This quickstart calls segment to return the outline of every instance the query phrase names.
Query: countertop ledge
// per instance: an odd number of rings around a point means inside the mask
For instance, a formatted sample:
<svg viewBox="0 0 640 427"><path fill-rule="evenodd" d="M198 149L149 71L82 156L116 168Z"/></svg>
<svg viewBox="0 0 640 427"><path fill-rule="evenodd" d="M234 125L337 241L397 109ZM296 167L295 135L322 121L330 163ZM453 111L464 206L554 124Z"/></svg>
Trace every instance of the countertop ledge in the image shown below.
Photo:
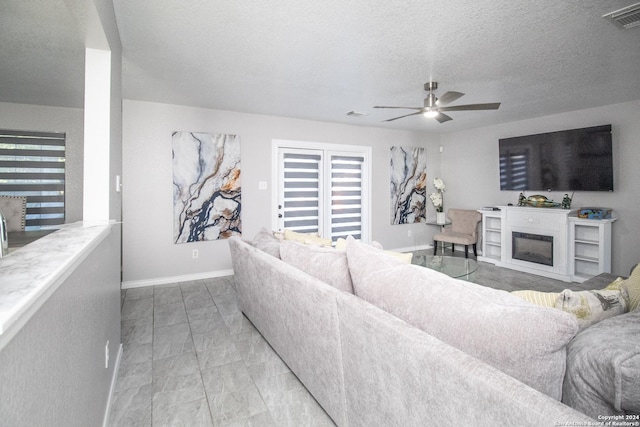
<svg viewBox="0 0 640 427"><path fill-rule="evenodd" d="M39 239L19 249L0 259L0 350L10 340L64 281L101 241L109 235L114 222L89 223L80 222L65 225L55 232Z"/></svg>

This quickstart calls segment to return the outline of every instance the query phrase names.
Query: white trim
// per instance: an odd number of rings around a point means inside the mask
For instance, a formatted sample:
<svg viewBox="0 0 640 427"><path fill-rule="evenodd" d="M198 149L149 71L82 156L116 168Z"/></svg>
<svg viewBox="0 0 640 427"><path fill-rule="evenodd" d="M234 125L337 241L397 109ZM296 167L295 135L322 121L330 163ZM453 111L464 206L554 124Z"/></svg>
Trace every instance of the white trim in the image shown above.
<svg viewBox="0 0 640 427"><path fill-rule="evenodd" d="M229 269L225 270L221 270L177 276L163 277L151 279L131 281L122 282L121 287L124 289L129 289L150 286L156 286L180 282L184 282L219 277L230 276L234 274L233 269Z"/></svg>
<svg viewBox="0 0 640 427"><path fill-rule="evenodd" d="M117 381L118 376L123 353L123 345L124 344L120 343L112 377L107 403L103 420L103 427L107 427L109 424L109 418L111 411L113 401L113 397L116 389Z"/></svg>

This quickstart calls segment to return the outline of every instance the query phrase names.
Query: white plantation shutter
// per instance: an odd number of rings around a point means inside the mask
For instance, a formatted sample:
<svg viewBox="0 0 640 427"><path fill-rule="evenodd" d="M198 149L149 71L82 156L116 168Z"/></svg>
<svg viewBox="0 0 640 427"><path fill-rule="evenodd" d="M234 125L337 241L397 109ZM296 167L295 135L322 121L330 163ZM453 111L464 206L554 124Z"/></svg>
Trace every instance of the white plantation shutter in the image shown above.
<svg viewBox="0 0 640 427"><path fill-rule="evenodd" d="M39 229L43 226L64 224L65 213L65 133L36 132L8 130L0 130L0 195L27 196L26 222L25 230Z"/></svg>
<svg viewBox="0 0 640 427"><path fill-rule="evenodd" d="M362 151L344 150L336 150L339 146L324 144L308 144L314 146L309 148L290 148L281 140L282 145L277 146L278 154L277 177L278 181L277 208L277 230L289 229L304 233L318 232L322 237L329 238L335 242L338 238L350 235L358 239L366 240L368 236L368 175L367 171L369 154L368 148L364 147ZM295 145L305 145L303 142Z"/></svg>

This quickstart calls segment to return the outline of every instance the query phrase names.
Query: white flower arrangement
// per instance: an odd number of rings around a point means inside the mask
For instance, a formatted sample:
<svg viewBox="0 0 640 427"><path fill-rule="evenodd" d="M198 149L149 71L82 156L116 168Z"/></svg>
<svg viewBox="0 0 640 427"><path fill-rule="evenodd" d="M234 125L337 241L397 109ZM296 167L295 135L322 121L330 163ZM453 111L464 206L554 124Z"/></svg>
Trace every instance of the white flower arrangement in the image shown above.
<svg viewBox="0 0 640 427"><path fill-rule="evenodd" d="M429 197L435 208L437 212L443 212L443 192L446 191L446 186L443 181L439 178L434 178L433 183L437 191L438 192L429 194Z"/></svg>

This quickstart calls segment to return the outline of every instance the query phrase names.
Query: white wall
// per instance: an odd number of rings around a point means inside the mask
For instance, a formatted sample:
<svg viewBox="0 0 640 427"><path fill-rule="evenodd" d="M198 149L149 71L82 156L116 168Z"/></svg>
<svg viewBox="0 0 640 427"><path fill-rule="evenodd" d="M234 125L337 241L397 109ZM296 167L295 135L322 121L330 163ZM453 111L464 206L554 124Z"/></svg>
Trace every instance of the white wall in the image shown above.
<svg viewBox="0 0 640 427"><path fill-rule="evenodd" d="M618 220L613 226L612 268L614 274L626 275L634 264L640 262L640 247L637 243L640 235L640 166L640 101L625 103L543 117L442 135L443 152L441 166L442 176L448 186L444 207L476 208L517 202L518 192L510 191L500 191L498 155L498 139L502 138L607 124L612 124L614 159L614 192L575 192L571 208L599 206L612 208ZM545 195L552 200L561 201L563 193L553 192Z"/></svg>
<svg viewBox="0 0 640 427"><path fill-rule="evenodd" d="M423 224L400 225L392 226L390 222L389 148L393 145L427 148L429 180L439 173L438 136L429 137L418 133L301 120L153 103L124 100L123 116L123 287L138 286L168 282L172 280L205 277L215 274L230 274L231 264L227 242L223 240L175 245L172 238L173 233L171 136L173 131L189 131L238 134L241 144L243 238L251 239L262 227L271 229L272 201L271 147L273 139L295 140L339 144L372 146L372 239L381 242L386 248L404 248L429 244L429 229ZM258 181L268 181L268 190L258 190ZM193 249L199 249L199 258L194 260L191 255Z"/></svg>
<svg viewBox="0 0 640 427"><path fill-rule="evenodd" d="M83 109L9 103L0 103L0 128L6 129L57 132L66 132L66 159L65 163L66 173L65 196L65 222L70 223L82 220L83 196L83 158L84 154L83 143Z"/></svg>

